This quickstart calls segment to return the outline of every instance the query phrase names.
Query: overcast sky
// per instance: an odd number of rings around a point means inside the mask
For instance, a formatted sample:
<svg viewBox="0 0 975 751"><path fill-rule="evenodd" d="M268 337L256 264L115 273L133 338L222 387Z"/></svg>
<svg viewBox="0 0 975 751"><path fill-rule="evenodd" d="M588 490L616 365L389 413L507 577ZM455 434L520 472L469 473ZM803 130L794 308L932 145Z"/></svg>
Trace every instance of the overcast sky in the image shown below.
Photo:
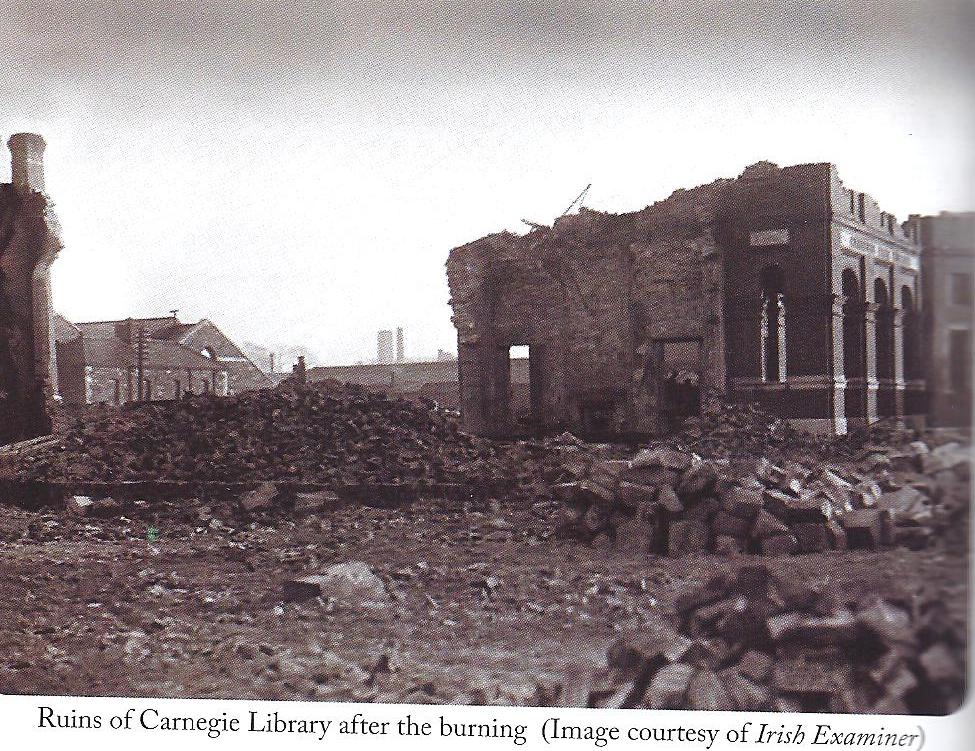
<svg viewBox="0 0 975 751"><path fill-rule="evenodd" d="M456 349L443 266L450 248L499 229L524 230L521 218L548 223L590 182L586 206L615 212L639 209L679 188L737 175L752 162L836 162L846 185L868 192L895 215L975 208L974 2L949 0L856 2L541 1L537 2L268 2L251 0L135 1L0 0L0 135L30 129L47 138L47 185L64 228L65 248L55 266L55 307L75 321L160 314L177 307L185 320L209 317L238 339L307 345L335 364L375 358L375 330L404 325L409 357ZM0 181L10 180L5 159Z"/></svg>

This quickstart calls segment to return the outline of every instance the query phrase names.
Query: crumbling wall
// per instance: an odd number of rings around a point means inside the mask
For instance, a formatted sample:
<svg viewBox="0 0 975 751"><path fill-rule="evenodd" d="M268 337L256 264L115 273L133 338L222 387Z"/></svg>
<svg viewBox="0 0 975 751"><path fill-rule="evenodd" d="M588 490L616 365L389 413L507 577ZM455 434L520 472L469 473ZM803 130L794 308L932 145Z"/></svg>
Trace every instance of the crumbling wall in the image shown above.
<svg viewBox="0 0 975 751"><path fill-rule="evenodd" d="M704 377L711 388L722 389L723 324L720 291L721 267L713 230L693 195L689 200L677 200L664 209L616 215L585 209L521 236L503 232L452 250L447 266L458 337L461 404L465 427L475 433L503 435L519 432L510 410L507 350L512 345L530 345L531 428L548 432L566 428L586 434L660 431L665 398L659 382L670 374L665 351L679 342L694 345L694 378Z"/></svg>
<svg viewBox="0 0 975 751"><path fill-rule="evenodd" d="M56 386L56 368L51 323L50 267L61 247L59 226L50 208L50 202L44 194L27 186L0 184L0 444L49 433L51 428L50 409Z"/></svg>
<svg viewBox="0 0 975 751"><path fill-rule="evenodd" d="M917 378L904 367L903 307L916 313L919 298L915 236L864 194L845 190L832 164L821 163L787 166L759 161L734 178L675 192L665 200L633 213L614 215L585 209L521 236L504 232L452 250L448 268L460 344L461 393L465 427L478 433L510 433L503 359L496 353L513 340L508 328L530 328L532 343L543 350L532 374L541 374L541 386L534 386L537 424L549 430L562 425L585 432L661 432L687 415L715 408L721 398L758 402L769 411L814 431L845 432L848 418L872 421L914 409L905 381ZM891 292L890 305L859 295L861 310L843 309L842 272L851 268L858 272L861 293L880 278ZM843 322L855 316L862 318L861 375L844 373ZM890 326L892 373L877 372L873 340Z"/></svg>

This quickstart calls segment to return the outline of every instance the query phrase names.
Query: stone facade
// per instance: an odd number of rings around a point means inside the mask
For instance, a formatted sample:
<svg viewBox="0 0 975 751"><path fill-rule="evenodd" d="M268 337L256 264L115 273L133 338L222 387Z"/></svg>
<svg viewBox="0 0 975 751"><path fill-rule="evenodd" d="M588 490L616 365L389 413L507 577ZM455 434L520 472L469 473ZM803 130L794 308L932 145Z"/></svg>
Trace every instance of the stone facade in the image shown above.
<svg viewBox="0 0 975 751"><path fill-rule="evenodd" d="M57 377L51 322L51 295L50 268L61 248L60 229L50 200L45 193L43 166L44 139L35 134L22 133L11 136L8 142L12 157L12 184L0 184L0 444L50 433L52 404L56 394Z"/></svg>
<svg viewBox="0 0 975 751"><path fill-rule="evenodd" d="M972 332L975 315L973 274L975 270L975 212L956 213L942 212L938 216L915 217L923 247L922 262L925 303L923 324L924 336L923 355L926 363L930 421L933 426L972 426Z"/></svg>
<svg viewBox="0 0 975 751"><path fill-rule="evenodd" d="M458 339L461 411L466 429L479 434L506 436L528 431L549 432L566 428L587 435L661 433L682 418L729 398L756 401L769 410L813 430L844 433L849 424L922 415L923 381L917 377L917 357L905 364L905 349L917 353L919 253L911 225L900 226L866 195L845 189L831 164L808 164L783 168L760 162L736 178L677 192L642 211L616 215L586 209L523 235L497 233L452 250L446 266ZM518 345L529 345L530 425L517 425L512 416L508 352Z"/></svg>

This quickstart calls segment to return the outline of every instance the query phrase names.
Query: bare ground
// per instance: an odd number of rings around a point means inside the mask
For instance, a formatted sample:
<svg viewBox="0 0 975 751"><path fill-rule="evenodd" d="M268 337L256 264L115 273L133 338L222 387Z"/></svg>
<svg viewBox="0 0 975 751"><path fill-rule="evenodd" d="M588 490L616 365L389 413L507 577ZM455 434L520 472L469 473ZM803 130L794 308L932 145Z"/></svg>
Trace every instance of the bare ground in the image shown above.
<svg viewBox="0 0 975 751"><path fill-rule="evenodd" d="M213 522L191 504L109 519L85 519L54 511L29 512L11 505L0 507L0 684L1 693L519 704L532 702L541 683L570 681L605 662L605 647L616 634L668 613L677 595L743 560L709 555L662 559L608 546L587 547L549 537L554 509L550 504L472 512L425 500L403 509L348 508L328 515L281 516L244 524L229 517ZM853 599L869 591L897 597L942 597L960 624L967 618L968 553L938 547L922 551L851 552L764 559L785 576L824 583ZM394 605L381 608L316 599L282 603L282 583L289 578L317 573L334 562L364 560L388 586ZM159 540L147 540L149 526L159 527Z"/></svg>

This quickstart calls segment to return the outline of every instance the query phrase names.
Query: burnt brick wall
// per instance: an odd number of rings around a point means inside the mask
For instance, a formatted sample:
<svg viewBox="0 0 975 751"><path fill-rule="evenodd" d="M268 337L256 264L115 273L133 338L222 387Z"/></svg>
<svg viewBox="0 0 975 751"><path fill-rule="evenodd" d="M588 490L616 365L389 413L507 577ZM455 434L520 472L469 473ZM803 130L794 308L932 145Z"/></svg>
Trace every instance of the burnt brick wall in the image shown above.
<svg viewBox="0 0 975 751"><path fill-rule="evenodd" d="M724 267L729 294L727 300L730 366L729 377L761 379L760 322L763 272L774 265L781 270L785 302L786 372L790 375L828 375L831 349L829 308L824 306L831 291L830 207L828 194L830 165L816 164L784 169L761 177L741 180L729 200L723 230L727 250ZM752 234L777 232L783 233L783 243L763 244L774 236L756 237Z"/></svg>
<svg viewBox="0 0 975 751"><path fill-rule="evenodd" d="M552 228L541 228L520 237L504 232L453 250L447 266L458 336L461 403L465 426L474 432L504 434L517 430L510 410L507 350L512 345L529 345L533 427L544 430L568 428L581 432L649 432L657 429L658 401L652 343L659 339L696 339L706 362L722 362L723 342L720 262L712 231L690 201L676 204L686 215L678 218L673 207L657 216L613 215L587 210L559 219ZM723 388L723 368L707 367L705 374L713 388Z"/></svg>
<svg viewBox="0 0 975 751"><path fill-rule="evenodd" d="M50 433L52 401L56 391L56 369L51 328L50 267L61 248L60 229L44 194L27 186L0 185L0 444Z"/></svg>

